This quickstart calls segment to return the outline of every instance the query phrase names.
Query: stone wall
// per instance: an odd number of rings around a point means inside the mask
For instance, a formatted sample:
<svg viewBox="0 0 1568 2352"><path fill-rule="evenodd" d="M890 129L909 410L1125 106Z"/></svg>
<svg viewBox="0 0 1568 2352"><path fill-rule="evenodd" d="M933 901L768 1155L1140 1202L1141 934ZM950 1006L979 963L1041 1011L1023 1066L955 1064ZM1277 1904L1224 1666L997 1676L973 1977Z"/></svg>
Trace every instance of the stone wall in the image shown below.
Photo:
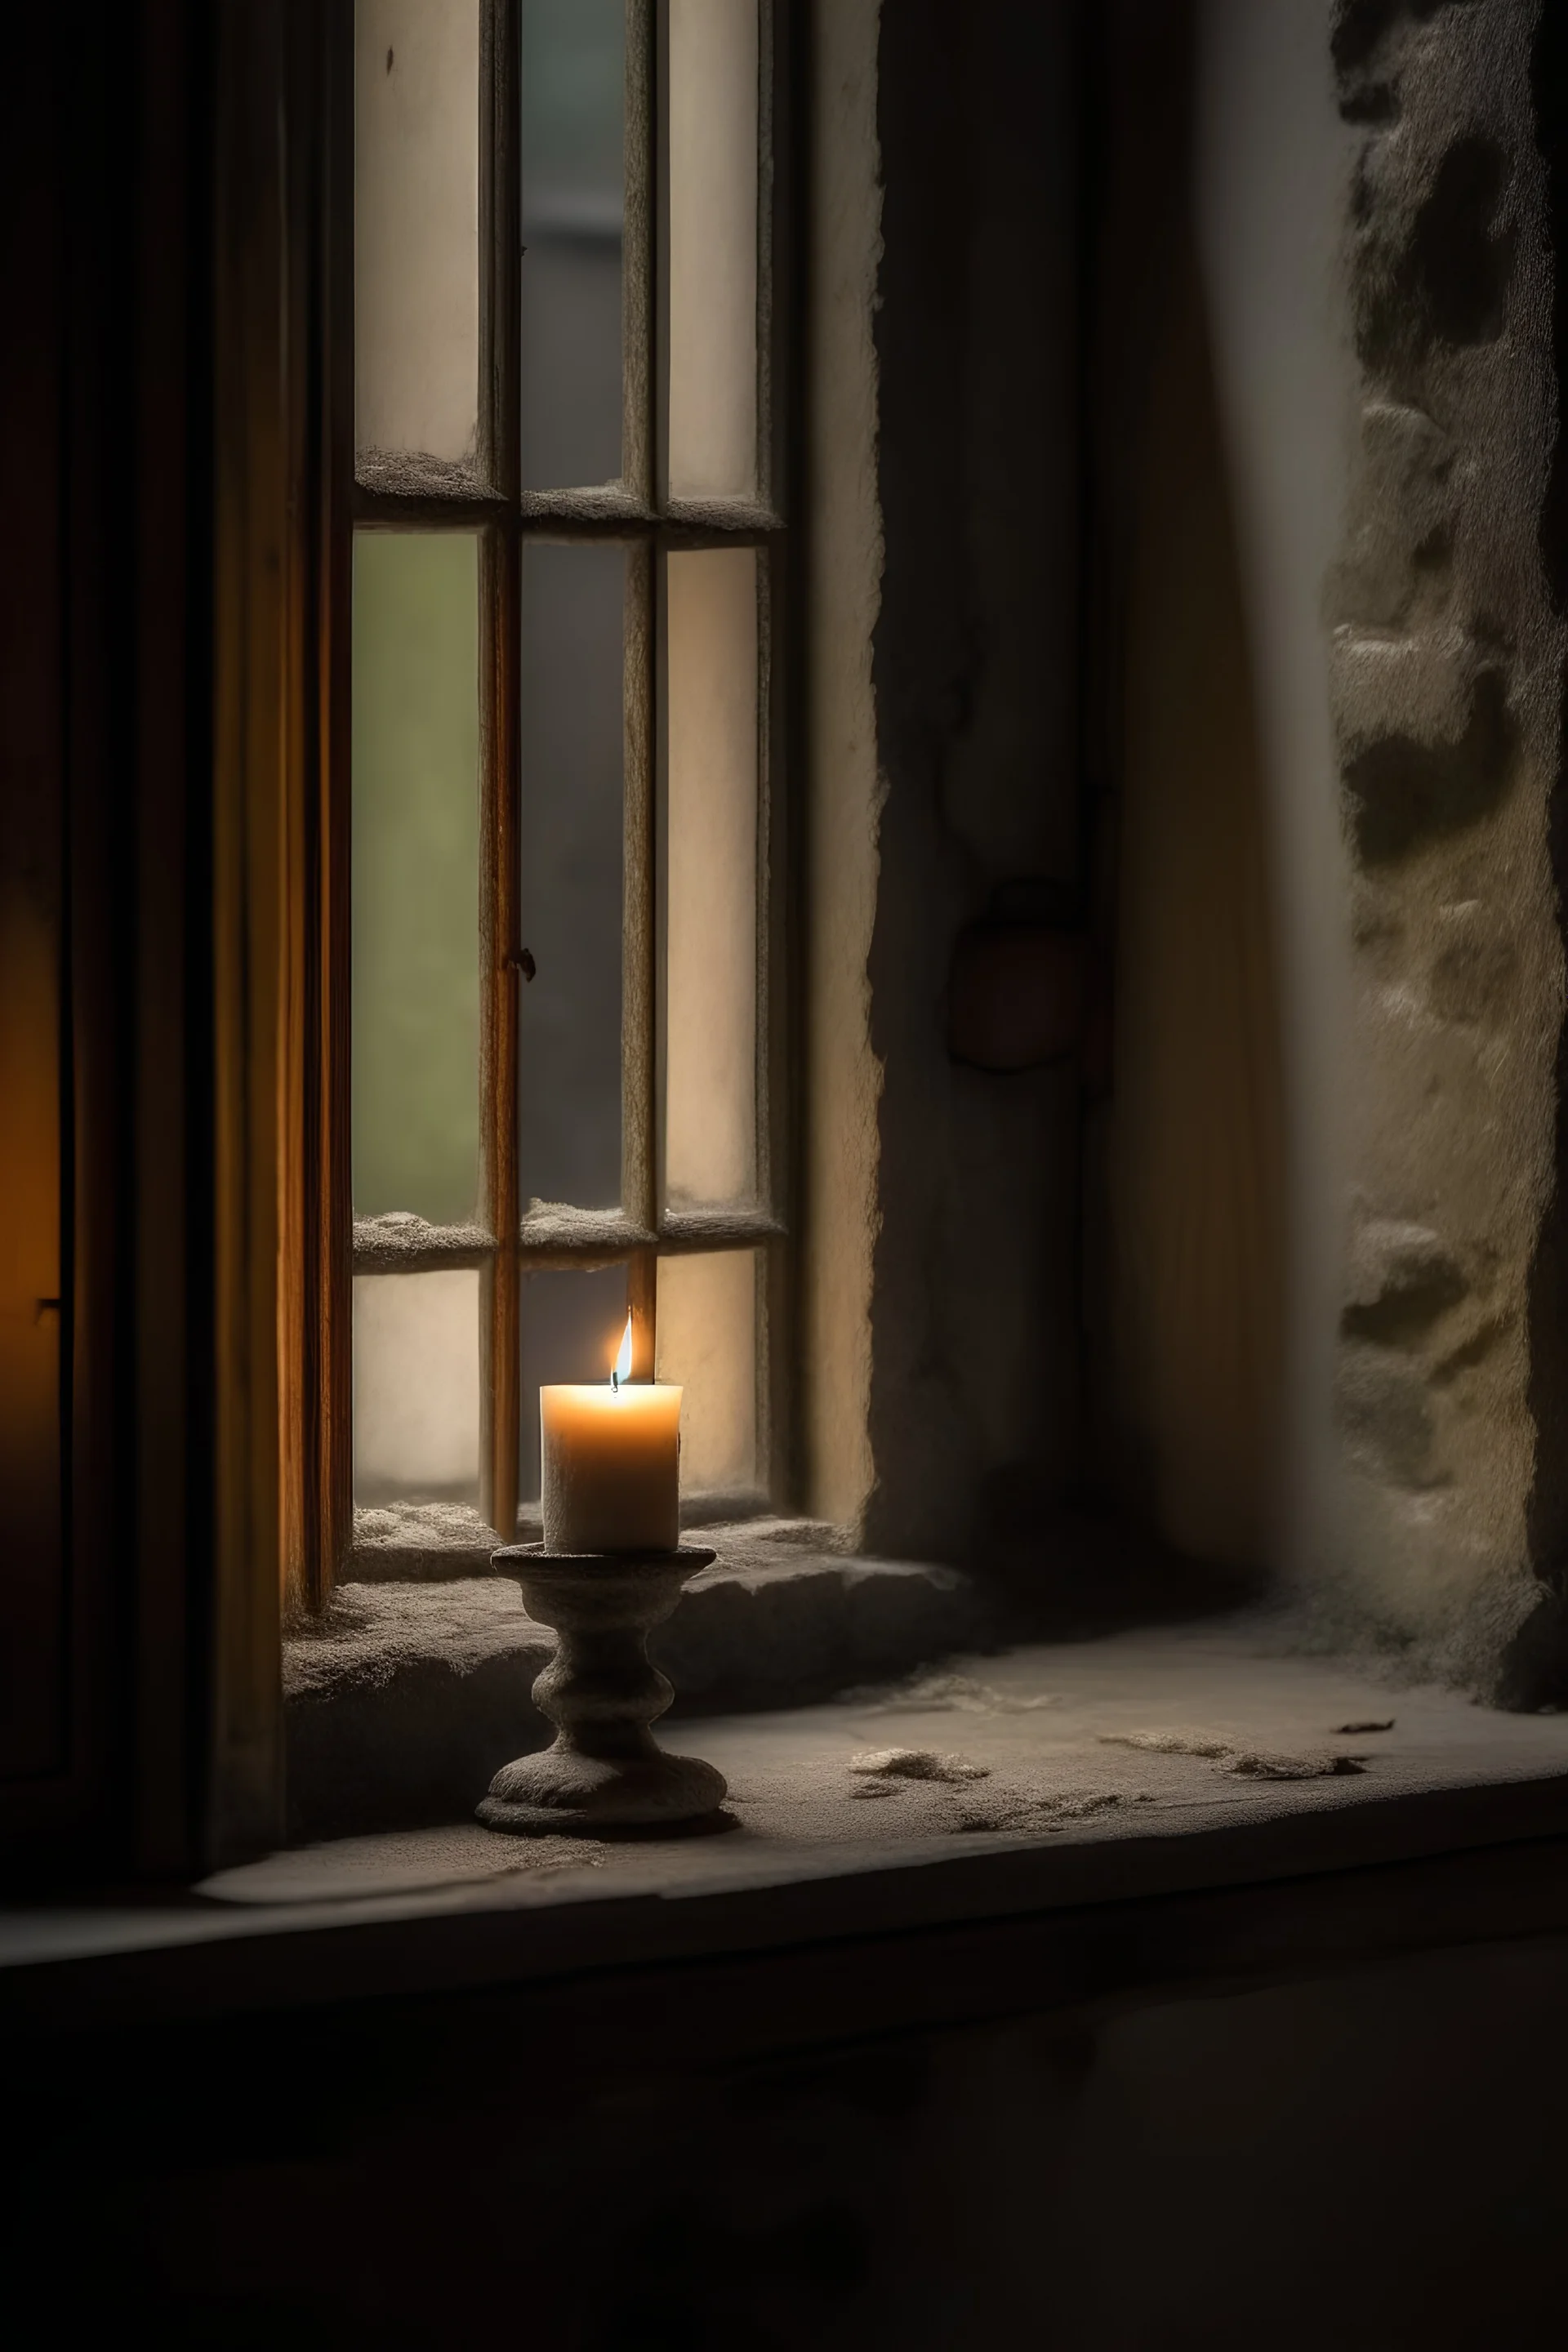
<svg viewBox="0 0 1568 2352"><path fill-rule="evenodd" d="M997 1563L1012 1543L1037 1585L1054 1574L1047 1509L1094 1486L1180 1551L1268 1571L1304 1597L1315 1635L1368 1640L1521 1704L1552 1685L1568 1502L1554 1421L1568 1391L1568 1222L1559 1212L1563 960L1555 866L1568 472L1556 454L1554 251L1568 226L1568 37L1535 0L1142 0L1109 12L857 3L816 10L808 463L811 688L805 1016L805 1500L878 1549ZM1113 1106L1097 1108L1089 1057L983 1070L949 1050L955 956L977 929L1018 917L1107 940L1119 921Z"/></svg>
<svg viewBox="0 0 1568 2352"><path fill-rule="evenodd" d="M1368 1642L1518 1705L1557 1693L1568 1480L1555 1431L1568 1391L1568 1235L1560 1204L1563 992L1558 818L1568 472L1557 450L1554 258L1568 224L1568 26L1533 0L1205 0L1193 17L1192 267L1173 235L1141 418L1125 441L1140 469L1122 571L1117 1051L1108 1160L1121 1499L1185 1552L1266 1565L1302 1602L1311 1638ZM1284 1320L1279 1406L1262 1409L1273 1225ZM1284 1151L1277 1192L1268 1168L1275 1087Z"/></svg>
<svg viewBox="0 0 1568 2352"><path fill-rule="evenodd" d="M1532 1394L1531 1303L1540 1240L1555 1189L1555 1061L1562 1022L1563 967L1549 837L1558 788L1563 640L1538 546L1556 432L1547 171L1538 149L1531 79L1537 0L1449 0L1439 5L1345 0L1333 22L1340 110L1361 132L1349 197L1346 262L1362 386L1344 543L1327 586L1334 713L1352 871L1352 1013L1346 1061L1351 1228L1335 1387L1349 1475L1342 1553L1322 1565L1322 1604L1485 1689L1528 1698L1507 1656L1544 1595L1532 1502L1539 1461L1558 1441Z"/></svg>

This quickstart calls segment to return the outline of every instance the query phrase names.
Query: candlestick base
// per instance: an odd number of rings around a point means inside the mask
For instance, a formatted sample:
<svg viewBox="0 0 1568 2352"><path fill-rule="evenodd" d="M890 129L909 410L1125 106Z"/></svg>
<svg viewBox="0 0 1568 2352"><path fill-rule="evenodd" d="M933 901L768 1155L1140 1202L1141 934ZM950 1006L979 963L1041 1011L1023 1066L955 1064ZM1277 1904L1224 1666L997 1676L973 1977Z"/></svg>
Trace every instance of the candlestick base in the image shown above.
<svg viewBox="0 0 1568 2352"><path fill-rule="evenodd" d="M481 1822L500 1832L596 1834L680 1825L716 1812L727 1791L721 1773L700 1759L669 1755L659 1748L648 1727L672 1703L673 1685L647 1658L646 1635L673 1612L687 1580L715 1556L699 1546L656 1553L563 1555L515 1545L492 1555L495 1570L519 1578L528 1615L559 1632L558 1652L532 1685L533 1700L558 1729L551 1749L517 1759L499 1770L477 1812Z"/></svg>

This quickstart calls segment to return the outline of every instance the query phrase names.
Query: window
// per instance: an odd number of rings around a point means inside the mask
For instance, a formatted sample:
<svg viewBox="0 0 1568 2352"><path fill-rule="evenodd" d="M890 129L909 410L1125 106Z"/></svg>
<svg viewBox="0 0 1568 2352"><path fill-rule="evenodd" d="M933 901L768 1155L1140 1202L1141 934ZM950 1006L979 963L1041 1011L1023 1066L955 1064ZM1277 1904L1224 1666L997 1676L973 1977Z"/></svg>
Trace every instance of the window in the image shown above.
<svg viewBox="0 0 1568 2352"><path fill-rule="evenodd" d="M774 9L752 0L359 0L355 20L352 806L353 1446L355 1506L511 1530L537 1496L540 1381L605 1376L629 1309L637 1373L684 1381L683 1496L697 1517L738 1512L776 1490L782 1451L784 837L779 667L784 551L773 259Z"/></svg>

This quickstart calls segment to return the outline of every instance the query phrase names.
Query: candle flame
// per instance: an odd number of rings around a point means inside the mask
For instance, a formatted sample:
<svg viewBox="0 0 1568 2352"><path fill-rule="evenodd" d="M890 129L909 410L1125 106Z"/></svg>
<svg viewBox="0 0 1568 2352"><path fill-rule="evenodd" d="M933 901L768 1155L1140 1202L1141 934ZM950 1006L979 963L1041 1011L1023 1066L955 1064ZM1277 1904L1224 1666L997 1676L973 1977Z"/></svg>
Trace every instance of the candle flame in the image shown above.
<svg viewBox="0 0 1568 2352"><path fill-rule="evenodd" d="M628 1311L626 1327L611 1375L613 1391L617 1391L622 1383L629 1379L632 1366L632 1314Z"/></svg>

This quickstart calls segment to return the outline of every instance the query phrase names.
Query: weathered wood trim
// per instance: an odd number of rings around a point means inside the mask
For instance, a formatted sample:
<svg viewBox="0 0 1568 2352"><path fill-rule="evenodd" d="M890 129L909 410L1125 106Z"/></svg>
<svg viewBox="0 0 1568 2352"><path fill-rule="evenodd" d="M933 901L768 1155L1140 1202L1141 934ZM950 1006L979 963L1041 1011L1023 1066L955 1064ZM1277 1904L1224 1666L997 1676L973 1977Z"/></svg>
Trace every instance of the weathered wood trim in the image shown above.
<svg viewBox="0 0 1568 2352"><path fill-rule="evenodd" d="M280 1289L285 1082L291 492L287 326L287 21L280 8L221 13L216 29L213 318L214 457L214 680L212 797L211 1003L213 1067L212 1575L209 1704L210 1775L204 1805L206 1850L215 1859L276 1843L283 1824L279 1654L283 1443L279 1334L287 1326Z"/></svg>
<svg viewBox="0 0 1568 2352"><path fill-rule="evenodd" d="M655 654L653 623L653 552L645 540L626 550L624 647L624 746L622 1097L622 1207L628 1222L649 1228L655 1219L657 1138L655 1027L658 999L658 943L655 907Z"/></svg>
<svg viewBox="0 0 1568 2352"><path fill-rule="evenodd" d="M196 1858L193 1799L204 1764L195 1698L205 1666L193 1566L205 1532L203 1425L192 1408L207 1299L205 1097L193 1083L191 1045L200 1015L192 918L205 881L203 814L208 766L208 646L197 635L206 580L210 432L205 403L207 297L204 223L192 213L193 162L209 160L192 131L205 90L206 44L192 42L180 0L165 0L143 15L146 45L140 63L141 211L137 282L136 781L132 879L136 929L133 994L132 1299L133 1400L121 1401L133 1454L134 1637L130 1662L134 1788L126 1830L133 1866L151 1875L187 1871Z"/></svg>
<svg viewBox="0 0 1568 2352"><path fill-rule="evenodd" d="M350 752L353 431L353 0L289 0L286 34L282 200L286 222L281 269L287 510L284 526L281 1000L279 1055L279 1381L281 1442L281 1597L285 1612L322 1606L352 1542L352 1317L350 1138Z"/></svg>
<svg viewBox="0 0 1568 2352"><path fill-rule="evenodd" d="M353 325L353 70L352 0L332 0L323 17L324 216L315 228L325 266L319 308L325 367L319 426L324 478L315 523L323 572L320 605L322 635L317 708L320 726L319 900L322 930L317 962L320 992L313 1022L321 1056L315 1088L319 1122L314 1164L320 1187L313 1222L319 1286L317 1320L306 1336L317 1346L314 1388L320 1422L316 1554L303 1596L309 1606L322 1606L350 1552L353 1527L352 1335L352 509L354 430Z"/></svg>
<svg viewBox="0 0 1568 2352"><path fill-rule="evenodd" d="M625 37L623 284L623 456L621 489L627 502L647 516L653 493L654 438L652 384L654 360L653 321L656 295L656 189L654 32L653 0L626 0Z"/></svg>

